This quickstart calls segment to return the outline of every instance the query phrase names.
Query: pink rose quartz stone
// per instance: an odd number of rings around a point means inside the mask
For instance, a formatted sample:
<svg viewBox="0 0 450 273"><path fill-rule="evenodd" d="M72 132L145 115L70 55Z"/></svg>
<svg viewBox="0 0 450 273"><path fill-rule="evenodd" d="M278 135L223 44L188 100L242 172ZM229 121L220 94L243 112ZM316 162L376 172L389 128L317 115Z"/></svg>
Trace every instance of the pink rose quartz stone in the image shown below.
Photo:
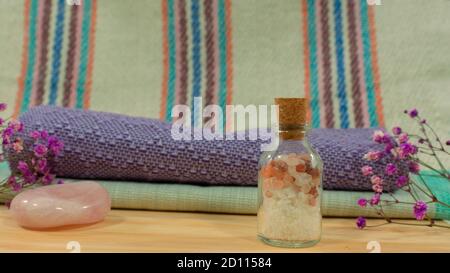
<svg viewBox="0 0 450 273"><path fill-rule="evenodd" d="M10 207L10 211L14 219L23 227L34 229L41 229L72 225L88 224L98 222L104 219L111 207L111 200L107 191L100 184L93 182L78 182L75 183L45 186L34 189L27 190L17 195L12 201Z"/></svg>

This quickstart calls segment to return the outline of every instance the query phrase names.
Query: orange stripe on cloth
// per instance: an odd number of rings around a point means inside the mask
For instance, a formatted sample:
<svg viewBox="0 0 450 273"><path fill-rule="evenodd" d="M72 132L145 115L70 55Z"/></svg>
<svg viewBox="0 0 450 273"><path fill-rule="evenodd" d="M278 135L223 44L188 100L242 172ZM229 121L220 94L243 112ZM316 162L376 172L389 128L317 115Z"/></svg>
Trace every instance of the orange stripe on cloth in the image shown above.
<svg viewBox="0 0 450 273"><path fill-rule="evenodd" d="M301 10L302 16L302 22L303 40L303 44L304 50L303 54L304 62L305 77L304 82L304 92L308 105L310 100L310 64L309 60L310 58L308 30L308 15L307 0L302 0ZM309 124L311 120L311 110L309 106L306 114L306 118Z"/></svg>
<svg viewBox="0 0 450 273"><path fill-rule="evenodd" d="M226 53L227 57L226 61L227 67L227 82L226 80L227 91L226 104L231 106L232 102L233 82L233 51L232 45L233 47L232 40L232 23L231 19L232 13L232 7L231 9L232 1L230 0L225 0L225 14L226 36ZM226 119L226 130L231 131L235 128L232 128L233 122L233 117L229 113L225 113L227 114Z"/></svg>
<svg viewBox="0 0 450 273"><path fill-rule="evenodd" d="M375 93L376 103L376 110L378 118L379 126L384 128L385 123L383 111L382 97L381 92L381 82L378 62L377 47L376 33L375 14L374 7L369 5L368 9L369 31L370 34L371 46L372 65L374 80Z"/></svg>
<svg viewBox="0 0 450 273"><path fill-rule="evenodd" d="M97 0L92 0L91 13L90 38L89 36L89 51L88 56L87 71L85 87L85 92L83 100L83 108L86 109L90 108L90 100L92 87L93 75L94 58L95 50L95 36L96 32L97 12Z"/></svg>
<svg viewBox="0 0 450 273"><path fill-rule="evenodd" d="M168 78L168 71L169 67L168 60L168 8L168 4L166 0L161 0L162 10L162 31L163 35L162 39L163 55L163 64L162 87L161 94L160 115L160 119L165 121L166 111L167 111L166 106L167 100Z"/></svg>
<svg viewBox="0 0 450 273"><path fill-rule="evenodd" d="M18 87L16 99L13 114L13 118L17 118L19 114L21 105L23 99L23 95L25 78L28 62L28 47L29 39L28 32L29 26L30 0L25 0L24 10L23 17L24 15L23 35L22 56L20 77L19 75L18 80Z"/></svg>

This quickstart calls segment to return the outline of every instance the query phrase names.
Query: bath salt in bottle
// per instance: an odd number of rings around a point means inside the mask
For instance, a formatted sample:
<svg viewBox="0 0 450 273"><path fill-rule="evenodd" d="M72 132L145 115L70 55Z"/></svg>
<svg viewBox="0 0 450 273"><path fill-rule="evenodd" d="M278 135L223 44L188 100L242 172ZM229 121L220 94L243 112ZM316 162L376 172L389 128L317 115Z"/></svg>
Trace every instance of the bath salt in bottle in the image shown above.
<svg viewBox="0 0 450 273"><path fill-rule="evenodd" d="M281 247L308 247L316 244L321 239L321 224L322 220L321 209L322 185L322 162L318 155L309 144L307 138L308 128L305 121L307 102L304 98L276 98L275 103L279 108L279 128L278 132L279 142L278 146L275 150L263 152L259 162L258 195L258 238L268 244Z"/></svg>

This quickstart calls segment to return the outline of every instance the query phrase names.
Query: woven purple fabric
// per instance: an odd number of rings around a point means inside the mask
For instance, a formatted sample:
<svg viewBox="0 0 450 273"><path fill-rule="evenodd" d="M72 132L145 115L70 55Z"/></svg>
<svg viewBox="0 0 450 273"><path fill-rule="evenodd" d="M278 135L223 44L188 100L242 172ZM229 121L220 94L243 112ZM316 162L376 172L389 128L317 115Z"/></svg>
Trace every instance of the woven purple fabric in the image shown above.
<svg viewBox="0 0 450 273"><path fill-rule="evenodd" d="M107 113L46 106L31 108L19 118L26 125L21 137L24 138L25 151L18 155L7 152L7 157L13 170L19 160L25 160L30 157L32 140L29 136L30 131L44 129L64 142L65 146L62 154L52 163L56 174L60 177L86 179L102 179L140 181L169 181L183 183L210 185L256 185L258 164L260 152L260 142L245 140L210 141L204 140L180 141L173 140L171 136L171 124L157 120ZM361 157L368 151L379 147L370 140L374 129L312 129L310 136L312 145L316 148L324 162L324 173L323 184L325 189L356 190L371 190L371 185L367 178L361 175L360 168L365 164ZM393 180L385 182L388 190L393 184ZM375 166L376 171L382 171L382 165Z"/></svg>

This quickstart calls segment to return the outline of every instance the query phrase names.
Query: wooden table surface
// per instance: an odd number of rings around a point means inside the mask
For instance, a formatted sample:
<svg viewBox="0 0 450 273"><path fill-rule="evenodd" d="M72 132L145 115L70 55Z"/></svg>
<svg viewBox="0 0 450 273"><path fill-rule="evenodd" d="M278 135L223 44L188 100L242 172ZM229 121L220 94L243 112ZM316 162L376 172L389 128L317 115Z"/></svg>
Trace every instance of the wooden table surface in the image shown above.
<svg viewBox="0 0 450 273"><path fill-rule="evenodd" d="M0 251L5 252L160 252L371 252L367 248L369 242L375 246L379 246L381 252L450 252L450 229L435 227L422 227L391 224L363 230L356 229L353 219L331 218L325 218L323 222L323 234L321 242L314 247L303 249L285 249L268 246L256 239L256 216L197 213L121 210L112 210L105 221L92 225L41 231L29 230L19 227L3 206L0 210ZM381 220L370 220L371 224L382 223Z"/></svg>

